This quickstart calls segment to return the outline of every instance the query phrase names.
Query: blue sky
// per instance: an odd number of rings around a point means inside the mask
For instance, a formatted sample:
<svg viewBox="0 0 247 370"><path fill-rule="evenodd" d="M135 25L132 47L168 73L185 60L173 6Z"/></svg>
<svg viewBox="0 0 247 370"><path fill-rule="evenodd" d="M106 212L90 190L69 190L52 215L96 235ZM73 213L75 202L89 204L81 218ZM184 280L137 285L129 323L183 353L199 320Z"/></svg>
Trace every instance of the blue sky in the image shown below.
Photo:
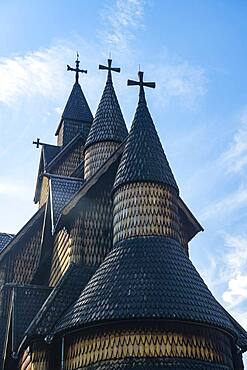
<svg viewBox="0 0 247 370"><path fill-rule="evenodd" d="M81 77L81 84L90 106L94 114L104 86L105 74L97 69L99 63L104 63L110 52L115 66L121 66L122 74L114 76L114 83L127 124L130 125L137 102L137 89L126 87L126 78L135 78L140 63L146 80L157 82L157 89L147 92L148 103L169 160L181 190L181 195L205 228L204 232L197 236L190 246L192 260L216 296L227 309L247 328L247 113L247 50L246 46L247 30L247 1L140 0L83 1L11 0L0 2L0 202L2 211L0 215L0 230L15 233L37 209L32 203L40 150L35 149L31 142L38 136L42 141L55 143L54 133L74 79L72 74L66 72L66 64L73 64L77 49L81 57L81 66L88 69L88 74Z"/></svg>

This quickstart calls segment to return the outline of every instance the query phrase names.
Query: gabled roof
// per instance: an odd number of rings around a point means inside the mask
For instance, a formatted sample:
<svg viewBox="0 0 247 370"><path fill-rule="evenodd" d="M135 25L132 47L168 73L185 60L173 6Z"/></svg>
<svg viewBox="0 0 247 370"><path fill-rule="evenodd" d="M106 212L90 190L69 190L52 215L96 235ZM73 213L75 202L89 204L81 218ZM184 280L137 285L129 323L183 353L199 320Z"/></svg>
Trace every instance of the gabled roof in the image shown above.
<svg viewBox="0 0 247 370"><path fill-rule="evenodd" d="M0 234L0 251L13 239L14 235L15 234L1 233Z"/></svg>
<svg viewBox="0 0 247 370"><path fill-rule="evenodd" d="M77 193L82 186L84 182L84 180L77 178L68 177L48 174L47 175L50 179L50 196L52 217L52 228L55 228L61 213L62 208L66 205L75 193Z"/></svg>
<svg viewBox="0 0 247 370"><path fill-rule="evenodd" d="M69 120L86 122L90 122L94 119L93 118L91 111L86 100L81 88L80 84L76 82L73 86L73 87L64 110L62 116L60 123L55 134L57 136L62 122L64 120Z"/></svg>
<svg viewBox="0 0 247 370"><path fill-rule="evenodd" d="M44 161L44 171L48 165L58 154L61 151L61 147L59 146L48 144L43 144L42 148Z"/></svg>
<svg viewBox="0 0 247 370"><path fill-rule="evenodd" d="M26 331L27 337L39 335L45 336L51 333L53 328L65 310L67 310L75 300L76 300L88 281L95 271L95 267L88 267L80 265L72 264L70 266L44 303Z"/></svg>
<svg viewBox="0 0 247 370"><path fill-rule="evenodd" d="M164 184L173 188L178 192L179 190L172 172L163 149L156 130L151 116L148 109L143 88L141 88L140 91L138 104L132 125L126 143L117 174L114 186L115 190L120 186L128 183L146 181Z"/></svg>
<svg viewBox="0 0 247 370"><path fill-rule="evenodd" d="M78 299L63 317L56 327L57 332L92 324L109 321L149 319L159 319L191 322L203 324L224 329L231 333L235 333L234 327L222 308L213 296L179 243L172 239L165 237L148 237L130 238L116 244L87 285Z"/></svg>
<svg viewBox="0 0 247 370"><path fill-rule="evenodd" d="M12 331L13 335L12 340L12 352L15 354L23 338L24 334L30 323L39 310L45 300L50 293L52 289L48 287L41 286L25 285L17 285L13 285L13 298L12 305L13 309L12 316Z"/></svg>
<svg viewBox="0 0 247 370"><path fill-rule="evenodd" d="M112 141L120 143L124 141L128 134L125 122L123 117L113 85L112 81L111 72L109 71L105 87L94 119L91 127L89 133L88 137L86 141L85 148L86 148L98 142L107 141Z"/></svg>
<svg viewBox="0 0 247 370"><path fill-rule="evenodd" d="M42 147L40 158L38 173L36 183L35 191L34 202L37 203L39 199L41 186L42 178L43 173L46 172L46 169L50 162L58 155L62 148L62 147L57 146L48 144L43 144Z"/></svg>
<svg viewBox="0 0 247 370"><path fill-rule="evenodd" d="M27 222L15 236L11 239L9 243L5 245L5 247L1 250L0 251L0 260L9 252L16 246L18 246L21 241L26 237L27 237L28 233L35 229L37 223L41 222L43 218L45 211L45 205L43 205Z"/></svg>
<svg viewBox="0 0 247 370"><path fill-rule="evenodd" d="M62 148L54 158L49 163L46 168L46 172L49 173L52 169L63 157L69 153L80 140L84 143L86 139L85 134L81 132L79 132L66 146L62 147Z"/></svg>
<svg viewBox="0 0 247 370"><path fill-rule="evenodd" d="M47 174L52 173L54 166L55 166L67 155L72 151L77 144L81 141L84 143L86 139L85 134L81 132L79 132L66 146L62 147L58 147L54 146L56 149L53 148L52 150L55 155L55 153L57 154L53 157L46 155L47 159L50 158L50 160L44 167L43 163L44 159L44 154L41 158L39 171L37 179L34 201L36 204L39 200L42 177L43 174Z"/></svg>

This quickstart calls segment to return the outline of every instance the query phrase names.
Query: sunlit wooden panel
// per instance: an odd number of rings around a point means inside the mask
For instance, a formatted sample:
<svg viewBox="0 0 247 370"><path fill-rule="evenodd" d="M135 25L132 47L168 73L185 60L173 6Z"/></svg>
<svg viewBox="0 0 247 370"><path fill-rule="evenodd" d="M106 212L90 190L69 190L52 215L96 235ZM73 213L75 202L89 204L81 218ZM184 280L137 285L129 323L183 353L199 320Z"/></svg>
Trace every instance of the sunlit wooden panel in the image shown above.
<svg viewBox="0 0 247 370"><path fill-rule="evenodd" d="M114 243L127 238L135 236L158 235L167 236L175 239L181 242L181 229L178 210L176 194L172 191L162 185L144 182L146 183L134 183L125 185L116 192L114 198L114 219L113 223L114 229Z"/></svg>
<svg viewBox="0 0 247 370"><path fill-rule="evenodd" d="M50 286L55 286L60 279L64 274L68 268L69 267L71 250L71 239L68 231L64 228L58 232L55 236L54 241L53 253L52 258L52 264L49 283Z"/></svg>
<svg viewBox="0 0 247 370"><path fill-rule="evenodd" d="M229 337L219 331L209 330L196 331L196 334L191 334L187 332L171 330L172 331L160 331L130 330L128 331L118 331L83 337L77 337L70 341L65 352L65 370L72 370L88 366L94 363L109 360L115 360L134 357L143 358L185 358L206 361L212 363L225 365L232 367L231 345Z"/></svg>
<svg viewBox="0 0 247 370"><path fill-rule="evenodd" d="M113 153L118 147L120 143L110 142L100 142L93 145L86 149L85 154L84 174L84 178L87 179L91 177L103 164Z"/></svg>

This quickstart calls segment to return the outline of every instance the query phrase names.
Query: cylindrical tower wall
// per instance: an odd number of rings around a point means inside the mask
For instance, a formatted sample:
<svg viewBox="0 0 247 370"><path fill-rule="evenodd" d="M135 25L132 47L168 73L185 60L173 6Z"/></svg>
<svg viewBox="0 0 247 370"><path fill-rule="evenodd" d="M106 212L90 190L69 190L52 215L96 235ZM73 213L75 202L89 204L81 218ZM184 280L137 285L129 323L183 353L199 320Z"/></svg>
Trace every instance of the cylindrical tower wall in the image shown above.
<svg viewBox="0 0 247 370"><path fill-rule="evenodd" d="M113 212L114 216L113 223L113 227L114 243L131 237L146 236L166 236L181 242L181 224L179 219L179 215L177 201L177 195L175 191L163 185L150 182L141 182L139 183L132 183L124 185L118 189L114 195L114 201Z"/></svg>
<svg viewBox="0 0 247 370"><path fill-rule="evenodd" d="M231 341L229 336L222 332L215 329L204 328L197 326L180 325L173 324L173 327L152 324L151 326L146 323L142 326L134 327L130 324L128 329L119 327L93 332L83 335L76 335L66 340L67 344L65 350L65 370L75 370L79 368L86 369L101 369L102 364L108 365L110 369L115 369L122 368L121 364L129 368L137 369L144 369L150 366L156 366L159 364L164 368L179 368L178 364L190 365L192 369L215 369L232 370L233 366L231 350Z"/></svg>
<svg viewBox="0 0 247 370"><path fill-rule="evenodd" d="M89 147L85 150L85 156L84 173L84 177L86 180L88 179L100 168L119 146L119 143L110 141L105 141L103 142L99 142Z"/></svg>

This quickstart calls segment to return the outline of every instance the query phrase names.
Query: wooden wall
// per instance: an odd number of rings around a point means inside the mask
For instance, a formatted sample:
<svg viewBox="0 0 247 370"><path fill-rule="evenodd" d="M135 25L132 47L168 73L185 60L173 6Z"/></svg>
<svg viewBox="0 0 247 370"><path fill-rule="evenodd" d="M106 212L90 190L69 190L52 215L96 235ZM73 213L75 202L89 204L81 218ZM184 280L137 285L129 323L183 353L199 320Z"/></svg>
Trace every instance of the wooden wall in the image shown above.
<svg viewBox="0 0 247 370"><path fill-rule="evenodd" d="M84 174L84 178L87 179L91 177L103 164L114 152L119 146L119 143L111 142L100 142L93 145L86 149L85 154Z"/></svg>
<svg viewBox="0 0 247 370"><path fill-rule="evenodd" d="M156 236L166 236L181 241L181 228L177 202L177 195L172 191L161 185L146 182L144 183L134 183L125 185L118 190L117 191L114 196L114 220L113 225L114 229L113 233L114 237L114 243L130 237L139 236L145 236L149 235Z"/></svg>
<svg viewBox="0 0 247 370"><path fill-rule="evenodd" d="M224 333L213 329L205 328L193 328L192 332L189 328L184 329L181 323L180 326L167 329L157 328L122 329L110 330L93 334L89 333L83 336L82 334L72 337L66 341L65 360L65 370L73 370L86 367L92 364L96 364L102 361L114 361L126 358L141 358L145 360L145 358L175 358L192 359L228 366L233 369L230 338ZM145 361L141 367L145 369Z"/></svg>
<svg viewBox="0 0 247 370"><path fill-rule="evenodd" d="M73 173L84 158L84 156L83 151L84 147L81 141L78 141L77 145L74 148L74 149L65 156L60 158L62 159L56 164L52 170L52 174L53 173L58 175L69 176Z"/></svg>
<svg viewBox="0 0 247 370"><path fill-rule="evenodd" d="M64 226L64 228L58 231L54 238L54 242L52 260L51 270L49 284L51 286L55 286L60 279L69 267L71 254L71 239L68 231Z"/></svg>

